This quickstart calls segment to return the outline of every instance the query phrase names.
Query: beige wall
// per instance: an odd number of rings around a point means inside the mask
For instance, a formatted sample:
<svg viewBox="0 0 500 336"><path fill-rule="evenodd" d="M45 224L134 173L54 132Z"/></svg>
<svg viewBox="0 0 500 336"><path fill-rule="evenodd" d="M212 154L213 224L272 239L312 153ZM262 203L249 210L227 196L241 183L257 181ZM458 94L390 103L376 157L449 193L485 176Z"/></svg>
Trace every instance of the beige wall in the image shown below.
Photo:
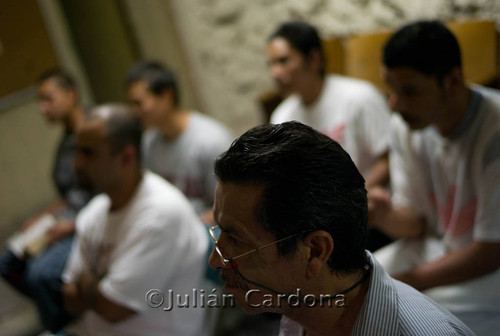
<svg viewBox="0 0 500 336"><path fill-rule="evenodd" d="M259 93L271 88L272 84L267 75L266 63L264 55L266 38L277 24L284 20L294 18L307 20L319 27L323 34L342 35L368 31L384 27L395 27L409 20L420 18L434 18L449 19L455 17L482 17L493 18L500 22L500 0L339 0L333 1L311 0L122 0L142 57L159 59L169 64L179 75L183 92L182 97L186 106L196 108L227 124L238 134L261 122L261 115L256 100ZM4 233L12 231L11 223L49 202L56 196L50 180L50 171L59 131L47 125L38 114L35 101L32 97L21 100L16 106L0 111L0 241ZM92 101L85 74L68 34L68 29L57 0L38 0L46 20L61 64L75 73L82 86L84 102Z"/></svg>
<svg viewBox="0 0 500 336"><path fill-rule="evenodd" d="M27 216L42 208L56 198L56 192L52 184L51 176L52 164L61 130L54 125L49 125L40 114L33 91L26 93L12 99L2 98L2 102L10 101L7 107L0 109L0 247L2 241L16 229L15 224ZM73 73L78 80L83 101L87 103L92 99L82 67L79 61L68 34L66 24L59 8L57 0L45 0L38 2L47 25L48 30L61 65Z"/></svg>
<svg viewBox="0 0 500 336"><path fill-rule="evenodd" d="M194 79L194 85L200 93L200 100L204 102L202 110L226 123L239 133L260 122L260 112L255 99L262 92L272 87L272 82L268 79L265 56L265 42L267 37L281 21L294 18L306 20L317 26L324 35L343 35L383 28L396 27L410 20L422 18L437 18L442 19L480 17L494 18L500 23L500 0L338 0L332 1L312 0L183 0L181 1L167 1L171 6L183 42Z"/></svg>
<svg viewBox="0 0 500 336"><path fill-rule="evenodd" d="M141 52L143 59L147 59L160 61L166 64L177 74L178 78L181 96L181 102L184 107L198 109L201 104L199 96L199 92L194 90L192 79L192 73L185 58L185 53L184 46L178 35L178 30L175 24L169 1L161 0L147 0L143 1L129 0L125 0L123 3L126 9L135 39Z"/></svg>
<svg viewBox="0 0 500 336"><path fill-rule="evenodd" d="M55 198L55 192L52 186L50 174L57 140L59 133L58 128L49 126L38 112L36 103L34 99L8 110L0 112L0 151L1 155L0 168L0 238L5 236L14 230L13 224L19 219L40 208Z"/></svg>

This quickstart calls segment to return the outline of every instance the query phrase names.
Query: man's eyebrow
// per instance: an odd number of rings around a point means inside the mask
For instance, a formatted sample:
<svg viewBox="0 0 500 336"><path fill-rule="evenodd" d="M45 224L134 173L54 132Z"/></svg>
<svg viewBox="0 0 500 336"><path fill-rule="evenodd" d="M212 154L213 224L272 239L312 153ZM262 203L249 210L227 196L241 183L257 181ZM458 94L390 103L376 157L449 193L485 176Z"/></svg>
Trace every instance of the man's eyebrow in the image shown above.
<svg viewBox="0 0 500 336"><path fill-rule="evenodd" d="M217 226L222 230L220 231L229 232L231 228L229 227L224 226L226 225L222 225L219 223L217 223Z"/></svg>
<svg viewBox="0 0 500 336"><path fill-rule="evenodd" d="M222 225L218 224L219 228L224 232L233 236L236 238L241 240L245 242L253 242L256 240L248 233L251 233L246 230L242 230L237 227L230 225Z"/></svg>

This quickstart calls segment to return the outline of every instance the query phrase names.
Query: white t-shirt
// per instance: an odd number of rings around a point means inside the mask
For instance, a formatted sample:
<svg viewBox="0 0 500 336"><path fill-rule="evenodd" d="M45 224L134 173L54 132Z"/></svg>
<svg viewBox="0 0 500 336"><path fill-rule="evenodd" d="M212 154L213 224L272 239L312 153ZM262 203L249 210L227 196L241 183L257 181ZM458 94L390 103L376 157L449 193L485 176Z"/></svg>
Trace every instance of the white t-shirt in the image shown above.
<svg viewBox="0 0 500 336"><path fill-rule="evenodd" d="M191 112L188 125L182 134L174 141L167 141L155 127L145 132L143 140L143 159L145 167L165 178L181 190L188 198L198 214L202 213L212 208L216 181L213 169L214 160L223 152L227 150L234 139L228 129L213 119L196 112Z"/></svg>
<svg viewBox="0 0 500 336"><path fill-rule="evenodd" d="M323 89L317 101L308 106L304 105L300 96L296 94L291 95L276 108L271 117L271 123L281 123L287 121L295 120L312 127L336 141L347 151L362 174L366 177L375 161L388 150L390 113L386 101L379 91L368 82L352 78L336 75L328 75L325 79Z"/></svg>
<svg viewBox="0 0 500 336"><path fill-rule="evenodd" d="M466 116L452 138L444 138L431 126L419 131L411 131L399 116L394 116L392 121L393 131L391 146L390 164L394 206L408 208L425 217L429 227L429 235L438 238L441 245L438 249L432 241L422 244L422 248L431 251L443 251L430 253L413 251L415 255L422 255L421 264L438 258L442 255L461 248L473 241L486 242L500 242L500 92L474 85L473 90L474 94ZM478 278L452 285L438 287L425 291L429 296L450 310L493 311L500 311L500 270ZM408 264L401 253L394 252L398 254L394 261L401 264ZM393 268L390 264L386 265L376 252L376 257L385 266Z"/></svg>
<svg viewBox="0 0 500 336"><path fill-rule="evenodd" d="M145 297L149 290L158 289L167 297L169 289L176 294L188 294L201 287L207 263L206 256L208 241L202 225L183 194L159 176L150 172L145 172L142 180L133 197L125 207L117 211L110 212L110 198L104 194L96 196L80 213L77 218L77 237L70 258L63 275L64 282L73 283L84 270L101 279L98 286L103 295L112 301L136 311L136 315L119 323L111 324L92 311L87 311L82 318L83 334L91 335L199 335L205 312L200 308L174 308L170 311L164 311L164 307L152 308L147 304Z"/></svg>

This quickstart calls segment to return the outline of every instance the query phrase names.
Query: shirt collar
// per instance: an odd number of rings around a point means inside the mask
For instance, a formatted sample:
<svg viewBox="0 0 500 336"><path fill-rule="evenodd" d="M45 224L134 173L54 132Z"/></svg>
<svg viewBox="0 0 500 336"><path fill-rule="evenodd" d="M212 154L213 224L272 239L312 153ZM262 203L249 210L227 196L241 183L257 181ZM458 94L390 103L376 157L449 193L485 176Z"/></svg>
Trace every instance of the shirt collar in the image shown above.
<svg viewBox="0 0 500 336"><path fill-rule="evenodd" d="M397 295L392 282L392 278L385 272L380 264L375 259L370 252L366 251L369 264L371 268L370 282L368 291L362 306L352 330L352 335L361 336L371 336L376 329L377 334L388 336L396 336L400 335L400 331L397 318L398 314ZM283 315L280 325L280 336L301 336L305 333L303 327L298 323Z"/></svg>
<svg viewBox="0 0 500 336"><path fill-rule="evenodd" d="M367 255L372 271L369 288L365 301L358 315L357 319L353 328L352 335L367 336L372 335L375 329L379 335L396 336L400 334L399 327L397 321L398 312L397 299L397 295L392 282L392 278L384 271L382 267L375 259L370 252L366 251Z"/></svg>

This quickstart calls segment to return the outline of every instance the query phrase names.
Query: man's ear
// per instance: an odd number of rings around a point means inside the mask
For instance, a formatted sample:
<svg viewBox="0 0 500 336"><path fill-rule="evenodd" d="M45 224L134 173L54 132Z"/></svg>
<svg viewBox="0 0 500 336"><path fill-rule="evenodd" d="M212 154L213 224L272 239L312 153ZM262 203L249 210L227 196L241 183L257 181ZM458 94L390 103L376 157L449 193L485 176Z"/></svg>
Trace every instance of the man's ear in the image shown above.
<svg viewBox="0 0 500 336"><path fill-rule="evenodd" d="M307 263L307 268L306 272L308 277L313 277L317 275L321 272L324 267L328 267L327 263L334 249L334 242L332 236L327 232L323 230L317 230L319 231L314 231L308 234L303 241L303 243L308 251L309 251Z"/></svg>
<svg viewBox="0 0 500 336"><path fill-rule="evenodd" d="M122 149L122 162L124 165L128 165L135 162L139 160L138 155L138 151L133 145L129 144Z"/></svg>
<svg viewBox="0 0 500 336"><path fill-rule="evenodd" d="M464 83L464 78L462 69L459 67L454 67L448 74L444 76L443 81L443 87L448 96L453 96L457 94L458 90Z"/></svg>
<svg viewBox="0 0 500 336"><path fill-rule="evenodd" d="M76 89L70 89L69 88L68 93L71 97L72 101L74 101L74 105L75 104L77 105L79 101L79 97L77 92Z"/></svg>
<svg viewBox="0 0 500 336"><path fill-rule="evenodd" d="M168 106L172 108L175 108L174 93L172 88L166 88L158 95L165 103Z"/></svg>
<svg viewBox="0 0 500 336"><path fill-rule="evenodd" d="M319 73L322 68L324 68L324 62L325 62L321 53L319 49L313 49L305 59L306 61L307 67L316 73Z"/></svg>

